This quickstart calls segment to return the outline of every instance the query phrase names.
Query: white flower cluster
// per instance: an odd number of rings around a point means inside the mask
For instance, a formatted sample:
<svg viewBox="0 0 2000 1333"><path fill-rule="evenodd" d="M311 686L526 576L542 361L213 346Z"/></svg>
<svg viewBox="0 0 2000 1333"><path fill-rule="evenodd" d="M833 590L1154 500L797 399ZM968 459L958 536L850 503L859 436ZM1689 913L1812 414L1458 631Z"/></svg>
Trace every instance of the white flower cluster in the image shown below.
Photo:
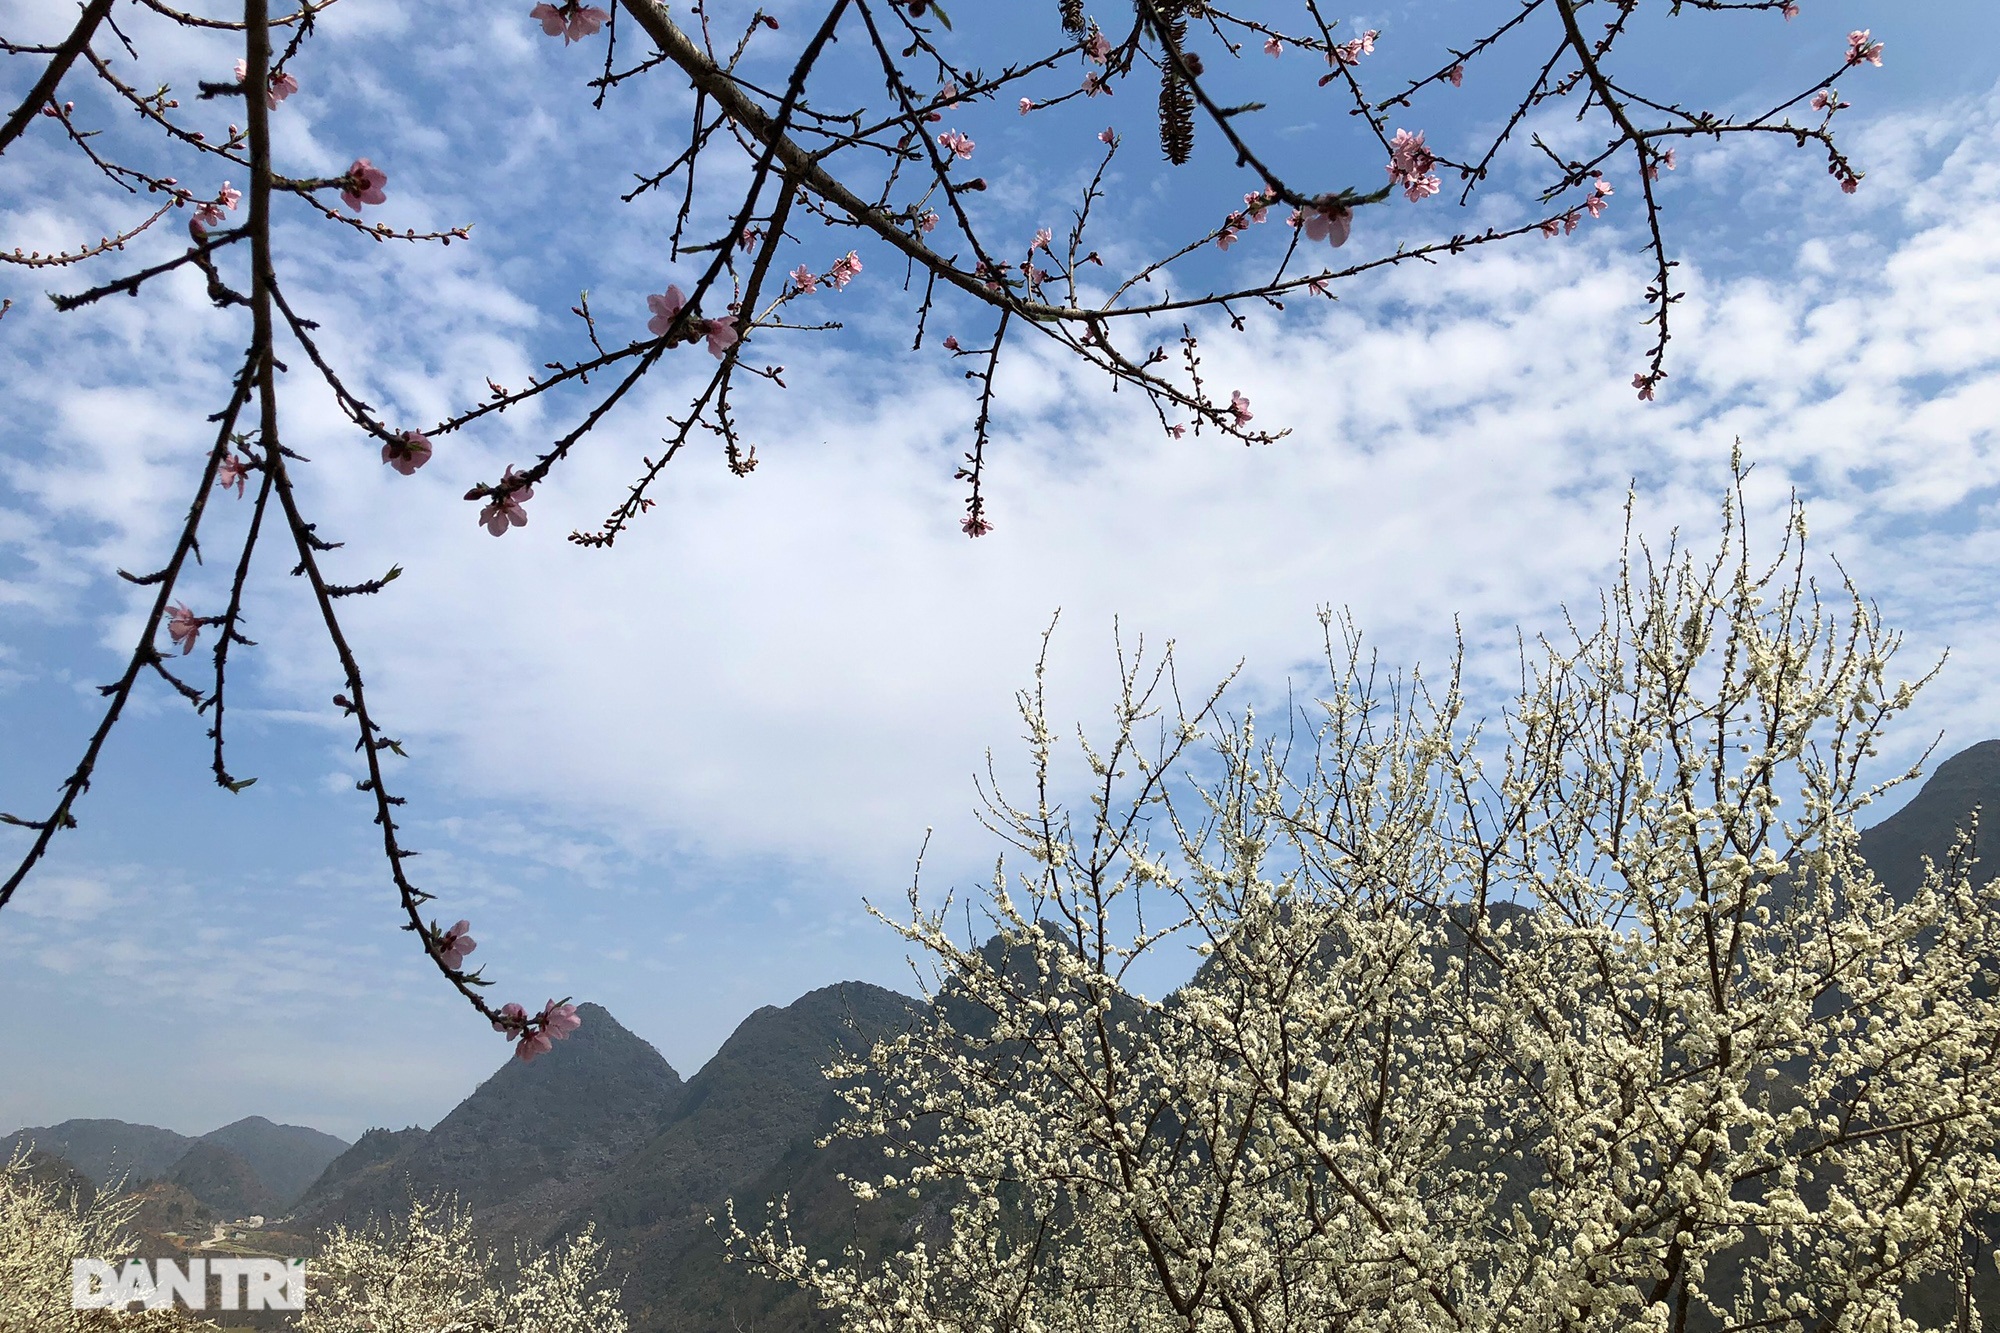
<svg viewBox="0 0 2000 1333"><path fill-rule="evenodd" d="M1858 859L1854 814L1877 794L1856 773L1912 687L1884 683L1898 641L1851 587L1829 608L1805 575L1804 522L1795 511L1776 563L1752 564L1735 502L1715 560L1630 547L1596 625L1536 646L1498 745L1464 722L1457 670L1441 689L1412 676L1383 689L1350 624L1327 619L1335 687L1315 712L1316 747L1274 744L1217 709L1168 710L1141 766L1142 731L1173 690L1170 658L1148 678L1130 664L1114 734L1091 750L1089 811L1074 820L1053 795L1051 728L1039 687L1022 698L1040 789L1025 808L988 794L989 823L1030 859L1031 873L994 880L986 907L1002 933L985 949L952 938L943 909L895 923L944 976L926 1024L838 1070L850 1109L840 1134L886 1144L885 1175L851 1182L858 1196L934 1196L950 1219L897 1254L815 1257L792 1238L783 1214L756 1234L727 1222L736 1255L809 1291L855 1333L1477 1330L1902 1330L1925 1301L1951 1327L1977 1328L1970 1281L2000 1186L2000 887L1971 880L1965 842L1907 901L1894 901ZM1133 961L1178 935L1205 956L1196 978L1163 1001L1147 1002L1121 984Z"/></svg>

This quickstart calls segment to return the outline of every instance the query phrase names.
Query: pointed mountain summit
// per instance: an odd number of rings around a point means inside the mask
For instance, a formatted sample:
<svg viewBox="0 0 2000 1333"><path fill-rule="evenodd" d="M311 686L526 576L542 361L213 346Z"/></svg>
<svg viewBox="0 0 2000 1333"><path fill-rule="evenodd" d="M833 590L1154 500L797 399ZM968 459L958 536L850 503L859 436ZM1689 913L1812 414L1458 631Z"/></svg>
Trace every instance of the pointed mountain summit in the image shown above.
<svg viewBox="0 0 2000 1333"><path fill-rule="evenodd" d="M845 982L810 992L785 1008L765 1007L753 1012L691 1080L673 1122L591 1191L587 1204L569 1213L551 1234L573 1232L590 1220L629 1275L624 1298L637 1330L680 1329L729 1326L718 1311L757 1288L757 1300L784 1294L763 1292L764 1279L746 1276L740 1265L720 1273L721 1240L705 1223L734 1194L743 1217L760 1218L766 1197L787 1190L814 1158L813 1140L832 1126L840 1105L822 1070L844 1054L858 1053L913 1023L923 1007L910 997L865 983ZM696 1282L686 1280L691 1261L703 1272Z"/></svg>
<svg viewBox="0 0 2000 1333"><path fill-rule="evenodd" d="M243 1161L268 1190L273 1204L280 1209L290 1207L327 1166L349 1148L347 1141L308 1127L277 1124L261 1116L251 1116L203 1135L200 1142L226 1149Z"/></svg>
<svg viewBox="0 0 2000 1333"><path fill-rule="evenodd" d="M352 1150L331 1162L295 1210L302 1224L322 1226L403 1212L411 1201L451 1193L478 1215L504 1203L516 1211L537 1212L536 1201L569 1188L573 1182L599 1177L658 1133L682 1102L683 1081L656 1049L624 1028L601 1005L579 1004L580 1028L531 1063L511 1058L430 1131L370 1131Z"/></svg>

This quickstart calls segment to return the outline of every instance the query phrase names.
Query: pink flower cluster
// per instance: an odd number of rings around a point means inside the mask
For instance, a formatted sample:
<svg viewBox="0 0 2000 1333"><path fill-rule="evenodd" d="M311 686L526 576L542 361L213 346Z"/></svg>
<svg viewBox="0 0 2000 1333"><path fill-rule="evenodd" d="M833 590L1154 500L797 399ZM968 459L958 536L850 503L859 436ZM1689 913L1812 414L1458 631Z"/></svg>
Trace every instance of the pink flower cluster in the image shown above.
<svg viewBox="0 0 2000 1333"><path fill-rule="evenodd" d="M266 94L267 106L271 109L276 109L280 103L298 91L300 86L295 77L288 72L274 71L269 74ZM234 72L236 81L241 84L248 76L247 61L240 59L235 63Z"/></svg>
<svg viewBox="0 0 2000 1333"><path fill-rule="evenodd" d="M523 506L534 494L531 486L509 486L519 474L509 464L499 487L487 493L490 501L480 511L477 521L496 537L504 534L511 527L525 526L528 520ZM469 498L479 498L479 492L475 491Z"/></svg>
<svg viewBox="0 0 2000 1333"><path fill-rule="evenodd" d="M567 0L560 6L543 1L530 10L530 16L540 22L546 35L563 37L566 45L596 33L611 16L607 11L596 6L582 5L576 0Z"/></svg>
<svg viewBox="0 0 2000 1333"><path fill-rule="evenodd" d="M1331 47L1328 52L1328 60L1336 69L1319 80L1319 85L1324 86L1338 77L1341 68L1358 65L1362 57L1374 53L1376 40L1380 35L1378 31L1369 30L1360 37Z"/></svg>
<svg viewBox="0 0 2000 1333"><path fill-rule="evenodd" d="M968 136L956 130L947 130L937 135L937 141L940 146L959 159L969 159L975 148L974 141Z"/></svg>
<svg viewBox="0 0 2000 1333"><path fill-rule="evenodd" d="M1391 159L1386 169L1392 181L1402 186L1406 197L1414 203L1439 192L1442 183L1432 169L1437 161L1425 143L1423 131L1411 132L1398 128L1391 142Z"/></svg>
<svg viewBox="0 0 2000 1333"><path fill-rule="evenodd" d="M823 277L814 274L808 266L801 264L788 275L797 291L802 294L810 294L816 291L822 282L831 283L836 290L843 289L862 269L863 265L855 251L850 250L847 254L835 260L827 274Z"/></svg>
<svg viewBox="0 0 2000 1333"><path fill-rule="evenodd" d="M470 923L466 920L461 920L436 938L435 945L436 955L448 970L461 971L465 956L477 949L476 941L469 935Z"/></svg>
<svg viewBox="0 0 2000 1333"><path fill-rule="evenodd" d="M530 1016L520 1004L511 1002L501 1007L500 1017L493 1022L494 1029L505 1034L509 1041L516 1042L515 1055L525 1063L550 1050L554 1040L564 1039L582 1024L574 1005L548 1000L540 1014Z"/></svg>
<svg viewBox="0 0 2000 1333"><path fill-rule="evenodd" d="M432 442L421 431L405 430L399 440L384 443L381 452L382 461L404 476L410 476L429 461L433 452Z"/></svg>
<svg viewBox="0 0 2000 1333"><path fill-rule="evenodd" d="M1608 182L1598 177L1580 209L1573 208L1559 218L1551 218L1539 224L1542 235L1548 237L1572 234L1580 224L1582 212L1587 212L1594 219L1600 217L1608 206L1609 196L1614 193L1614 187ZM1671 168L1672 163L1669 159L1666 164ZM1662 156L1670 159L1671 153Z"/></svg>
<svg viewBox="0 0 2000 1333"><path fill-rule="evenodd" d="M1662 168L1671 171L1676 169L1676 154L1674 149L1670 147L1648 160L1646 170L1648 179L1656 181Z"/></svg>
<svg viewBox="0 0 2000 1333"><path fill-rule="evenodd" d="M364 205L377 205L385 202L386 173L377 168L366 158L357 158L345 175L341 198L348 207L358 213Z"/></svg>
<svg viewBox="0 0 2000 1333"><path fill-rule="evenodd" d="M233 210L238 207L242 195L225 180L215 200L202 203L189 223L190 234L199 240L205 235L208 228L225 222L225 210Z"/></svg>
<svg viewBox="0 0 2000 1333"><path fill-rule="evenodd" d="M1253 417L1249 400L1238 391L1232 390L1230 409L1236 425L1241 426L1247 424Z"/></svg>
<svg viewBox="0 0 2000 1333"><path fill-rule="evenodd" d="M670 285L665 293L648 295L646 299L652 315L646 328L657 337L669 336L681 321L687 298L677 285ZM720 360L728 348L741 340L734 319L717 318L702 322L709 351Z"/></svg>
<svg viewBox="0 0 2000 1333"><path fill-rule="evenodd" d="M1884 44L1879 41L1871 41L1869 29L1851 31L1848 37L1848 49L1846 53L1846 65L1853 66L1866 63L1879 67L1883 64L1882 55Z"/></svg>

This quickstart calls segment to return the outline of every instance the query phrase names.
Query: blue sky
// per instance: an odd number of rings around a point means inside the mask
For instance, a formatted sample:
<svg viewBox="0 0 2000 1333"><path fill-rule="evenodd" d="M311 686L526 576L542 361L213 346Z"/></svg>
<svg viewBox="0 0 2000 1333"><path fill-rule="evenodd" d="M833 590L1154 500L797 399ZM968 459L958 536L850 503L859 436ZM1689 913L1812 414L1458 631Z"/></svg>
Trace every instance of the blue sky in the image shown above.
<svg viewBox="0 0 2000 1333"><path fill-rule="evenodd" d="M1440 663L1462 623L1479 705L1499 707L1515 641L1590 600L1614 562L1628 482L1644 533L1710 534L1734 439L1754 463L1752 504L1767 522L1798 489L1821 551L1835 554L1908 637L1910 675L1948 646L1952 660L1882 759L1886 776L1943 733L1943 754L2000 732L1993 585L2000 414L2000 90L1992 81L2000 12L1958 0L1903 6L1807 0L1801 19L1669 25L1649 77L1723 110L1808 81L1863 25L1888 43L1887 64L1842 78L1850 148L1869 179L1849 198L1807 156L1764 146L1689 146L1666 186L1690 290L1660 403L1634 402L1644 280L1630 199L1572 238L1490 253L1208 333L1208 368L1293 434L1268 448L1160 436L1144 409L1028 346L1010 365L988 487L997 531L967 542L951 466L966 443L970 393L935 338L984 331L970 311L947 306L926 352L910 355L899 265L863 246L864 278L825 303L841 334L771 339L791 387L745 406L763 466L745 480L699 450L676 461L658 509L612 552L578 551L563 534L601 519L661 432L685 373L667 366L530 505L530 526L493 541L458 496L567 428L581 399L527 408L449 438L416 478L397 478L300 375L286 402L311 502L361 578L400 562L406 576L350 614L379 710L409 745L407 829L440 920L470 917L499 1000L596 999L691 1074L749 1010L846 977L912 988L899 941L860 906L898 903L929 828L926 882L940 890L988 875L997 849L972 821L974 770L1021 773L1013 700L1059 607L1051 677L1058 715L1095 724L1113 685L1112 626L1176 644L1190 682L1243 665L1241 703L1312 688L1320 605L1348 606L1388 661ZM200 1132L250 1113L354 1135L369 1124L432 1124L506 1054L400 933L343 725L326 702L340 685L311 614L273 555L257 588L232 767L260 782L236 797L212 786L200 721L152 690L116 736L72 834L0 918L0 1128L103 1115ZM445 250L370 245L293 217L280 232L281 263L357 384L398 421L427 421L578 346L566 309L584 287L611 338L640 336L646 294L691 274L664 261L672 201L615 202L630 177L678 151L685 90L644 80L594 114L582 85L601 57L480 5L341 0L296 70L304 86L275 119L292 174L336 173L364 153L391 173L382 219L398 227L476 223L472 242ZM139 603L111 571L155 565L185 497L240 329L184 282L62 317L38 297L68 280L6 269L0 360L0 810L44 810L128 652ZM1179 174L1155 166L1146 99L1125 95L1022 118L1009 106L967 109L997 226L1060 225L1107 119L1129 134L1106 243L1138 249L1189 218L1222 217L1249 187L1210 151ZM0 241L43 249L104 230L128 206L66 165L39 133L0 158ZM1322 102L1278 88L1264 116L1291 161L1372 186L1381 163ZM1376 76L1422 67L1480 5L1385 5L1347 19L1383 31ZM1363 212L1357 251L1524 215L1507 179L1464 219L1446 199ZM154 32L134 17L157 82L225 74L227 43ZM1462 101L1421 124L1453 147L1499 111L1476 65ZM60 20L41 0L0 0L0 33L38 37ZM852 242L812 226L798 256L821 269ZM963 42L997 41L986 11L958 5ZM782 4L772 60L797 40L805 6ZM222 586L213 567L185 585L197 609ZM0 101L26 87L20 66L0 67Z"/></svg>

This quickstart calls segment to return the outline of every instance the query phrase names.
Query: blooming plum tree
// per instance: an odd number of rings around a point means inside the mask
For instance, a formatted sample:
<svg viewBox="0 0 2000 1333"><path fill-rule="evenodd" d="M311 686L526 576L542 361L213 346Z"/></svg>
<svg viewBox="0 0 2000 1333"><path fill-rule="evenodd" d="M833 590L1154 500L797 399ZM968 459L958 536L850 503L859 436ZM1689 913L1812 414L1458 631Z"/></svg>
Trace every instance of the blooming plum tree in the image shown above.
<svg viewBox="0 0 2000 1333"><path fill-rule="evenodd" d="M862 1199L900 1192L941 1200L949 1216L898 1254L814 1255L775 1222L726 1228L738 1257L808 1290L851 1331L1050 1330L1870 1330L1980 1327L1974 1277L1994 1296L1991 1224L2000 1185L2000 880L1973 879L1968 838L1903 901L1892 898L1858 857L1854 814L1876 794L1856 773L1916 686L1886 675L1899 642L1851 586L1826 606L1806 573L1804 522L1796 510L1775 559L1753 562L1737 507L1716 557L1630 544L1599 621L1535 646L1498 742L1466 724L1456 668L1435 683L1413 673L1384 687L1350 623L1327 620L1332 691L1274 739L1208 700L1183 710L1171 664L1130 663L1109 735L1077 741L1088 808L1062 806L1042 678L1021 699L1035 786L1021 802L988 788L989 825L1026 860L981 895L997 941L955 938L950 904L891 922L942 976L927 1023L838 1068L849 1110L836 1134L884 1144L883 1171L849 1181ZM1178 942L1203 957L1194 979L1157 1002L1129 989L1132 969Z"/></svg>

